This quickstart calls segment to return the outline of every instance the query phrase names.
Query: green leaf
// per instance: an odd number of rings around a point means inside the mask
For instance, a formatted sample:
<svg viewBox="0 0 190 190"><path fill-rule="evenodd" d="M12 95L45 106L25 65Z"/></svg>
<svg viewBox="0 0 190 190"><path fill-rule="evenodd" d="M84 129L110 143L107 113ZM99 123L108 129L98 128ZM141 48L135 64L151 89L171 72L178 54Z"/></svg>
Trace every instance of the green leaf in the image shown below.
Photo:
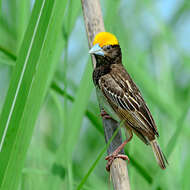
<svg viewBox="0 0 190 190"><path fill-rule="evenodd" d="M15 55L11 52L5 48L1 46L0 47L0 51L4 53L6 55L11 59L14 61L16 61L17 58L16 55Z"/></svg>
<svg viewBox="0 0 190 190"><path fill-rule="evenodd" d="M74 104L73 104L71 112L69 118L69 122L70 126L68 130L69 130L72 128L73 133L69 135L68 143L69 151L73 148L77 141L77 138L80 132L80 127L82 123L83 118L86 111L86 110L89 100L92 90L94 87L91 79L92 73L92 68L90 62L88 62L85 69L80 85L80 87L78 90ZM75 118L73 121L73 117Z"/></svg>
<svg viewBox="0 0 190 190"><path fill-rule="evenodd" d="M108 142L104 147L97 157L95 161L93 163L84 177L81 181L79 185L77 186L77 190L78 190L82 189L83 185L84 185L88 178L95 168L103 155L106 151L112 141L117 134L121 127L122 123L120 125L115 131L113 135L109 140Z"/></svg>
<svg viewBox="0 0 190 190"><path fill-rule="evenodd" d="M17 24L16 22L17 26L16 26L17 28L17 38L18 50L20 46L23 39L24 34L29 20L30 12L30 6L31 2L26 0L17 0L17 4L18 4L16 9L17 13L16 14L17 18L16 16Z"/></svg>
<svg viewBox="0 0 190 190"><path fill-rule="evenodd" d="M70 0L68 4L68 7L66 16L64 18L63 33L64 37L66 37L67 40L69 35L70 35L78 17L81 9L81 3L80 1Z"/></svg>
<svg viewBox="0 0 190 190"><path fill-rule="evenodd" d="M56 49L56 42L61 32L61 27L62 19L67 0L63 4L61 0L53 1L55 0L40 0L35 3L32 14L17 60L12 76L9 89L7 95L0 120L0 161L1 165L0 174L0 190L18 189L19 180L29 144L31 139L34 126L36 120L44 97L52 79L56 64L57 63L52 61L57 58L54 54L54 50Z"/></svg>

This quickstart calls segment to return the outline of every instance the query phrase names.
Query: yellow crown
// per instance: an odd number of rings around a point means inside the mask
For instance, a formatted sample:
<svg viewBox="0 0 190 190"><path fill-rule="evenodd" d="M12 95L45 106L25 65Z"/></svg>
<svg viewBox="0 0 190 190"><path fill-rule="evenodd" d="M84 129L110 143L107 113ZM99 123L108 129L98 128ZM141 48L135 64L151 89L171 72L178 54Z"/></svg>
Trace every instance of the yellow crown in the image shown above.
<svg viewBox="0 0 190 190"><path fill-rule="evenodd" d="M101 32L97 34L94 39L93 44L93 45L98 44L99 44L100 47L102 47L106 45L117 45L119 44L117 38L112 34L108 32Z"/></svg>

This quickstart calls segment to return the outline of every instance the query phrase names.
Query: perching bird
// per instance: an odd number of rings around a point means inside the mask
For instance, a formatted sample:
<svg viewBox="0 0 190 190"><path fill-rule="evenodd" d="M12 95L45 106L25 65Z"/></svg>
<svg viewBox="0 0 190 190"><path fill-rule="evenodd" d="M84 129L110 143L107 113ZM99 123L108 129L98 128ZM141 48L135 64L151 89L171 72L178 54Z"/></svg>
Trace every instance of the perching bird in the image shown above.
<svg viewBox="0 0 190 190"><path fill-rule="evenodd" d="M150 144L153 150L155 156L159 165L163 169L165 169L167 161L156 139L159 136L156 125L152 116L138 88L124 67L122 63L122 55L120 47L117 38L113 34L106 32L99 32L95 37L93 43L93 47L90 49L89 53L94 55L96 60L96 65L94 65L93 77L93 81L96 88L97 92L98 99L100 104L105 111L110 117L119 122L123 121L126 130L126 134L127 140L119 147L114 152L111 156L108 156L108 171L111 164L115 157L120 157L128 159L128 158L118 154L123 147L131 140L133 133L135 133L144 143L148 145Z"/></svg>

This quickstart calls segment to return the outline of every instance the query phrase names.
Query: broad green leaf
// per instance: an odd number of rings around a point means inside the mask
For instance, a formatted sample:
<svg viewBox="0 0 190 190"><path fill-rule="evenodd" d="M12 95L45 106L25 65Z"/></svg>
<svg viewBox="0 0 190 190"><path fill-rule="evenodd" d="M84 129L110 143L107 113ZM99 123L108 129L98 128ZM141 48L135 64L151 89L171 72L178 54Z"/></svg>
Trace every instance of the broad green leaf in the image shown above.
<svg viewBox="0 0 190 190"><path fill-rule="evenodd" d="M30 142L35 122L47 89L50 84L56 66L56 62L52 62L55 58L54 51L56 48L56 42L61 32L61 25L65 7L67 1L62 2L61 0L53 1L55 0L40 0L35 3L32 14L17 60L11 79L10 85L0 119L0 189L2 190L17 189L28 146Z"/></svg>

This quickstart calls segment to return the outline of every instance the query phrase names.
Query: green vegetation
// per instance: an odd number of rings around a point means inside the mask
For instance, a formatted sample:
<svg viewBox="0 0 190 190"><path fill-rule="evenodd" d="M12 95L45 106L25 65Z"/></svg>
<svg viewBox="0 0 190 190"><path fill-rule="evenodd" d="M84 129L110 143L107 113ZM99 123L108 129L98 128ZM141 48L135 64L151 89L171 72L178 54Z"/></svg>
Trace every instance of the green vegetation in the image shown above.
<svg viewBox="0 0 190 190"><path fill-rule="evenodd" d="M0 0L0 134L0 190L29 190L38 189L42 190L63 189L98 189L105 190L109 188L109 175L105 169L106 162L103 158L106 154L103 130L94 88L91 77L92 73L92 67L88 52L88 45L81 8L80 1L42 0L37 1L15 0ZM190 48L189 44L190 38L187 34L190 30L190 4L188 0L167 2L163 1L156 2L147 0L139 1L114 1L107 0L101 2L106 30L115 34L118 38L122 48L124 64L141 90L144 97L157 123L160 135L159 142L169 161L169 166L165 171L161 171L156 162L150 148L146 146L135 137L126 147L126 151L130 159L129 170L130 181L132 190L141 189L157 189L166 190L189 189L190 183L188 177L190 173L189 168L189 142L190 134L189 123L190 91Z"/></svg>

